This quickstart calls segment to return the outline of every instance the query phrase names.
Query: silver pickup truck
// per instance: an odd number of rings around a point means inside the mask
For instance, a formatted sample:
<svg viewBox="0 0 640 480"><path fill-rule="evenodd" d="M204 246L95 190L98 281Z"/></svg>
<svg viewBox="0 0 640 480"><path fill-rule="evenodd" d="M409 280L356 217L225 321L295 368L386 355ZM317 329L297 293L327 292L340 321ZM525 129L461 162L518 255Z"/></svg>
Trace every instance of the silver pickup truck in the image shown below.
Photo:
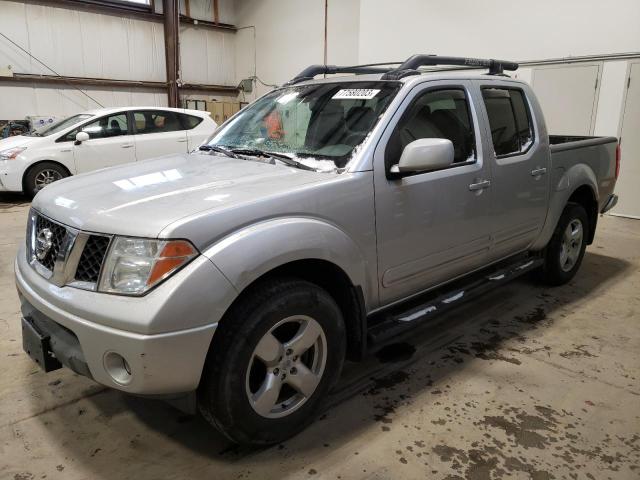
<svg viewBox="0 0 640 480"><path fill-rule="evenodd" d="M102 384L128 393L164 398L198 410L229 439L246 444L271 444L289 437L309 424L338 378L345 359L355 360L427 322L434 316L525 272L533 271L548 284L560 285L573 278L595 233L598 215L612 207L619 164L616 138L549 136L539 105L529 85L502 74L518 67L511 62L417 55L396 66L311 66L284 86L270 92L228 120L198 151L115 167L58 181L37 194L30 211L25 242L15 261L15 275L22 307L23 348L47 372L63 365ZM419 72L420 66L461 65L490 69L486 75L464 71ZM314 80L316 74L349 74Z"/></svg>

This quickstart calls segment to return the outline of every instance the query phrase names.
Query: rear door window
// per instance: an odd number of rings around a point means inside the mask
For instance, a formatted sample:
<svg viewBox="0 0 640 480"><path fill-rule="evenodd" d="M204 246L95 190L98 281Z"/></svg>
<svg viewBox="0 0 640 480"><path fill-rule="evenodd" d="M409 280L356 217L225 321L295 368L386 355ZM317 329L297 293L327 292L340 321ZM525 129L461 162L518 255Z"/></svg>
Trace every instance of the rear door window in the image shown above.
<svg viewBox="0 0 640 480"><path fill-rule="evenodd" d="M528 108L522 91L518 89L502 88L483 88L482 93L489 120L493 146L496 156L501 156L517 154L525 152L533 142L533 131Z"/></svg>
<svg viewBox="0 0 640 480"><path fill-rule="evenodd" d="M149 110L145 111L135 111L133 114L136 134L164 133L168 132L184 130L178 113L169 111L153 110Z"/></svg>

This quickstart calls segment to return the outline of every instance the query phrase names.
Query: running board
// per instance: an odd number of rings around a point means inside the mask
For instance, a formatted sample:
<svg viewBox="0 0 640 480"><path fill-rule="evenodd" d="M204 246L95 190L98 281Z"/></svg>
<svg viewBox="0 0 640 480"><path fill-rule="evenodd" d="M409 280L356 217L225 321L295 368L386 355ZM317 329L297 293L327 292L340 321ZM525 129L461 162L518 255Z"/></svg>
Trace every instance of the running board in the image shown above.
<svg viewBox="0 0 640 480"><path fill-rule="evenodd" d="M368 319L368 347L374 348L395 338L463 303L542 265L543 259L539 257L527 257L507 265L487 270L464 278L427 295L416 302L415 300L398 307L394 307L373 315Z"/></svg>

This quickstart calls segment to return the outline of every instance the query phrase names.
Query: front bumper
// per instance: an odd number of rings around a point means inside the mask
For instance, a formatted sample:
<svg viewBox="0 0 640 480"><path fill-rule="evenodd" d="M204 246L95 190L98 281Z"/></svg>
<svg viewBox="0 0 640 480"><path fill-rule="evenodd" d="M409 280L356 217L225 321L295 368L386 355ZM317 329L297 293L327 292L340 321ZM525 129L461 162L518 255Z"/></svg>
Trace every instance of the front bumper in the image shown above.
<svg viewBox="0 0 640 480"><path fill-rule="evenodd" d="M178 309L182 315L174 317L174 325L193 324L196 317L202 325L158 333L141 333L114 327L129 323L135 325L138 330L152 330L156 323L166 327L165 311L174 316L176 309L175 293L181 289L169 280L155 290L153 295L132 298L84 291L70 287L56 287L38 274L26 261L24 249L20 249L15 264L15 277L23 311L26 315L43 318L62 326L76 336L90 377L101 384L134 394L161 395L189 392L197 388L210 344L227 297L233 296L224 284L218 286L227 293L217 295L203 290L212 290L212 278L204 283L197 273L198 270L217 271L207 259L178 272L176 281L192 286L184 277L196 277L195 281L200 290L191 293L202 298L201 302L188 298ZM114 356L125 360L130 374L125 374L113 361ZM56 336L55 331L49 331L49 335ZM165 304L171 299L170 308ZM139 310L146 312L146 318Z"/></svg>
<svg viewBox="0 0 640 480"><path fill-rule="evenodd" d="M0 160L0 191L22 191L22 187L21 183L22 179L22 172L21 167L16 160Z"/></svg>

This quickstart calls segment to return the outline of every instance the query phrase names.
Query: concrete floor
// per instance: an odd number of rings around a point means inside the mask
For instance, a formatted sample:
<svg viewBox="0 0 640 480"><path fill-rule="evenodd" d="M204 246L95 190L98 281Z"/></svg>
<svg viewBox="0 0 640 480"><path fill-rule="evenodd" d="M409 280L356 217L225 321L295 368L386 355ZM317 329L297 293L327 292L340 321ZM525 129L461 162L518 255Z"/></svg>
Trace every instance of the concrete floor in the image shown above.
<svg viewBox="0 0 640 480"><path fill-rule="evenodd" d="M578 276L570 285L554 289L541 288L525 280L517 281L453 313L411 338L411 343L396 344L361 364L348 364L342 382L319 420L296 438L267 450L251 450L233 447L199 418L186 416L160 402L129 397L97 385L64 369L44 375L22 352L19 324L19 306L13 283L12 264L17 245L22 241L28 205L19 196L0 197L0 450L0 479L58 479L256 478L405 479L639 479L640 472L640 221L602 217L595 244L590 247Z"/></svg>

